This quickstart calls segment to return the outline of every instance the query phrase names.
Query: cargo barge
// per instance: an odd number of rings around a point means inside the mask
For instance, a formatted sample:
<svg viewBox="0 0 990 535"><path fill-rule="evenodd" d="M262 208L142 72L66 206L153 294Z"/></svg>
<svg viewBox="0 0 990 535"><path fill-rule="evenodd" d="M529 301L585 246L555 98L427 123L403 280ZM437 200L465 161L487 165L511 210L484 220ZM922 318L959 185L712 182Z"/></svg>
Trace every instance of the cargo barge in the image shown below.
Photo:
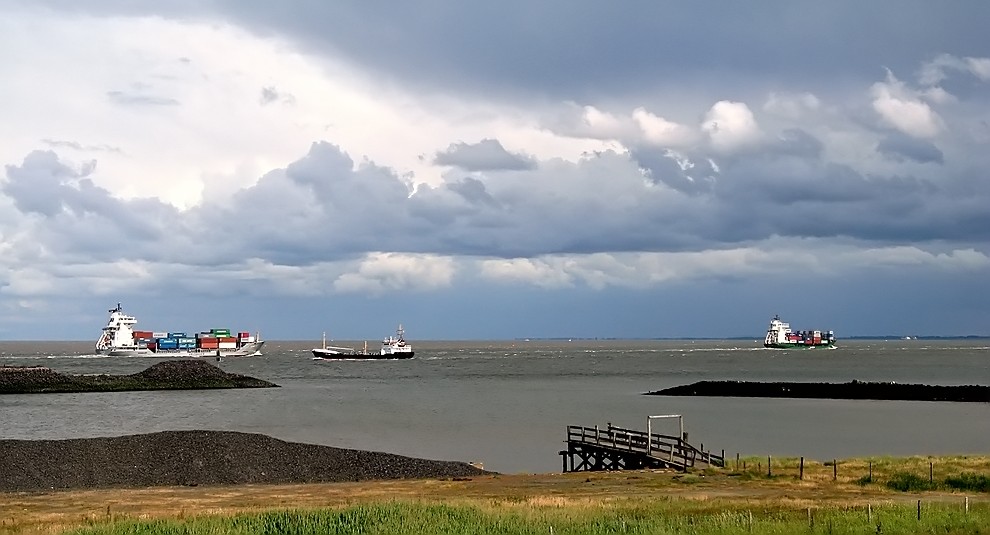
<svg viewBox="0 0 990 535"><path fill-rule="evenodd" d="M248 332L239 332L235 335L228 328L217 328L189 335L185 332L162 332L134 330L133 326L137 324L137 318L123 313L120 302L115 309L109 309L110 317L96 345L96 353L109 356L144 357L237 357L258 355L264 343L258 335L253 336Z"/></svg>
<svg viewBox="0 0 990 535"><path fill-rule="evenodd" d="M395 336L389 336L382 341L381 349L377 352L369 352L366 341L363 351L345 347L328 346L326 342L326 333L324 333L322 347L311 349L315 359L321 360L356 359L406 359L413 358L415 354L411 345L404 339L404 330L400 323Z"/></svg>
<svg viewBox="0 0 990 535"><path fill-rule="evenodd" d="M791 331L789 324L782 321L778 314L771 321L765 338L764 347L776 349L790 349L794 348L805 349L825 348L832 349L836 348L836 339L833 331Z"/></svg>

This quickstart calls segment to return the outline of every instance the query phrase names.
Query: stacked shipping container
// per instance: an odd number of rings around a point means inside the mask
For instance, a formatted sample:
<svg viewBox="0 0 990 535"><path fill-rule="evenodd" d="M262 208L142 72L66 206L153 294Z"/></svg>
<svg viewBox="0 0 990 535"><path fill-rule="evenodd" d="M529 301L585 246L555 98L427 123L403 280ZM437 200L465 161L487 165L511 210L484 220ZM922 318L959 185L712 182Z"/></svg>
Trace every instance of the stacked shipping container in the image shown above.
<svg viewBox="0 0 990 535"><path fill-rule="evenodd" d="M237 337L232 336L230 329L213 329L197 333L194 337L190 337L184 332L168 332L134 331L135 344L154 350L204 349L208 350L227 349L236 349L246 343L254 342L256 338L245 332L238 333Z"/></svg>

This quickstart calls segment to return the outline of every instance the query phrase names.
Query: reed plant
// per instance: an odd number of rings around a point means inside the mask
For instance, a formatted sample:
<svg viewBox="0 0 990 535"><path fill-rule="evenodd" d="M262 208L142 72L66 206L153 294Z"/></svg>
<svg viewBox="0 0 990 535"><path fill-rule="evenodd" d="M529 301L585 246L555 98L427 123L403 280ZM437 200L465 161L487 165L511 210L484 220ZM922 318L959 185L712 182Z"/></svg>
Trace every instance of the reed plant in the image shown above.
<svg viewBox="0 0 990 535"><path fill-rule="evenodd" d="M851 534L873 533L904 534L927 533L968 534L985 533L990 523L990 508L984 503L965 510L959 504L939 503L925 504L920 516L912 504L890 504L873 507L844 507L800 508L778 505L749 508L737 503L676 499L630 504L609 504L603 501L596 507L584 507L520 504L498 506L428 504L417 502L395 502L358 505L340 509L284 510L226 516L205 516L186 519L122 520L97 523L73 532L78 535L279 534L297 535L308 534L570 534L578 535L633 534L788 534L792 533Z"/></svg>

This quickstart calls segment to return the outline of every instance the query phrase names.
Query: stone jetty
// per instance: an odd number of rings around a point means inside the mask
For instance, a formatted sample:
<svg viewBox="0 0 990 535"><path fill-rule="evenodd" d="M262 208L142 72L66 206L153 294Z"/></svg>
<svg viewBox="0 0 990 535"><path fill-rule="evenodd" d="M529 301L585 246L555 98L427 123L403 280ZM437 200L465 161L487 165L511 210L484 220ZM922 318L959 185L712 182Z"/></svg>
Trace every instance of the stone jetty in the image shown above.
<svg viewBox="0 0 990 535"><path fill-rule="evenodd" d="M101 392L152 390L170 390L278 387L274 383L247 376L229 373L203 360L173 360L158 363L138 373L127 375L77 375L63 374L46 367L0 366L0 394Z"/></svg>
<svg viewBox="0 0 990 535"><path fill-rule="evenodd" d="M854 380L847 383L760 382L730 381L704 381L645 393L648 395L681 396L736 397L797 398L848 399L974 402L990 402L990 387L979 385L944 386L917 384L901 384L893 382L863 382Z"/></svg>

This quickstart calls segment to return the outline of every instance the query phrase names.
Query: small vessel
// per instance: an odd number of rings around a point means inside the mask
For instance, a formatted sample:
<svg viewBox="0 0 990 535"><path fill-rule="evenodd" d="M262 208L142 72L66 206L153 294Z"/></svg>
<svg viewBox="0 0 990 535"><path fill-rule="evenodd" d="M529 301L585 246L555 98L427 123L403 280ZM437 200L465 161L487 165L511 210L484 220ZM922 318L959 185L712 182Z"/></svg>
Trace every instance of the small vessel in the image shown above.
<svg viewBox="0 0 990 535"><path fill-rule="evenodd" d="M776 314L771 320L764 343L764 347L777 349L804 348L808 349L821 348L835 349L836 339L833 331L791 331L789 324L782 321Z"/></svg>
<svg viewBox="0 0 990 535"><path fill-rule="evenodd" d="M240 332L234 337L229 329L213 329L189 336L184 332L158 332L133 330L138 320L133 316L123 313L120 302L116 307L109 310L110 316L95 347L96 353L111 356L142 357L215 357L219 360L223 357L251 356L259 354L264 343L259 336L252 336L247 332Z"/></svg>
<svg viewBox="0 0 990 535"><path fill-rule="evenodd" d="M369 352L366 341L362 352L351 348L330 346L326 345L326 336L324 332L322 347L312 349L313 358L319 360L358 359L409 359L415 355L411 345L404 339L404 331L400 323L395 336L390 336L384 339L379 352Z"/></svg>

